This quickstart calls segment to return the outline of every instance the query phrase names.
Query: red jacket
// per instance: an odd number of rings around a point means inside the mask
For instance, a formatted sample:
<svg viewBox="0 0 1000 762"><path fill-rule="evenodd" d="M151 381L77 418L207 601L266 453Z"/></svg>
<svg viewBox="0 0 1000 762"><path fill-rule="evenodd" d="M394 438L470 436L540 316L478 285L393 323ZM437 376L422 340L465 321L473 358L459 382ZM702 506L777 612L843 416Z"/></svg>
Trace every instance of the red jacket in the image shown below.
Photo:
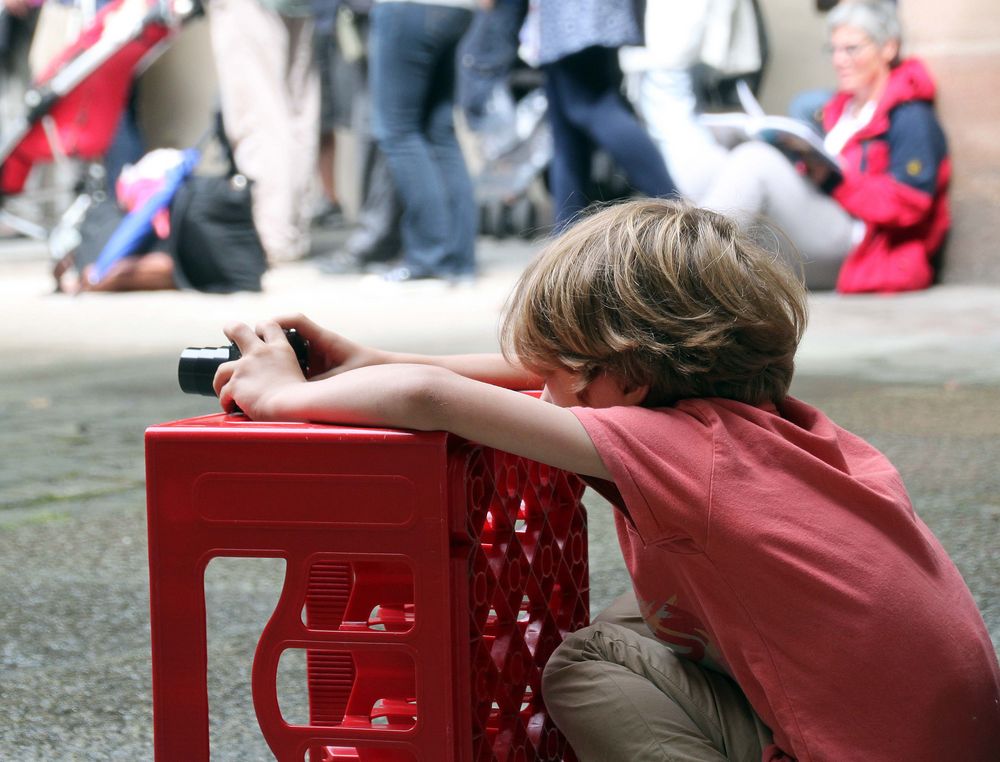
<svg viewBox="0 0 1000 762"><path fill-rule="evenodd" d="M841 292L891 292L921 289L931 285L934 275L931 259L939 249L951 224L947 193L951 169L944 137L933 110L935 85L923 63L911 57L893 69L872 120L850 139L840 155L844 178L831 194L851 215L867 223L865 238L850 252L839 273L837 290ZM824 126L827 131L837 122L852 95L840 91L824 108Z"/></svg>

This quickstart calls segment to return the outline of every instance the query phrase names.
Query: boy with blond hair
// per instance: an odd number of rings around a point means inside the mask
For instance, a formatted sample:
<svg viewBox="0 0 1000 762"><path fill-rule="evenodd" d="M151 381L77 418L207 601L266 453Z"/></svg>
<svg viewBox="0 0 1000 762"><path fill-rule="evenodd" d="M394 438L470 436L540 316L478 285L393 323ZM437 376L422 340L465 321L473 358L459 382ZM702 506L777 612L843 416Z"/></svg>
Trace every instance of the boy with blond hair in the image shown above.
<svg viewBox="0 0 1000 762"><path fill-rule="evenodd" d="M503 355L426 356L388 353L355 344L299 316L225 329L244 357L221 367L214 383L224 409L237 405L253 419L313 421L446 431L582 475L614 504L618 537L634 587L592 625L568 636L546 666L543 683L545 705L581 760L1000 760L1000 671L986 628L969 591L945 551L913 511L897 471L877 450L787 394L806 317L806 294L795 276L722 215L662 200L639 200L605 208L584 218L549 244L523 274L508 304L502 327ZM312 377L305 380L281 329L296 328L310 343ZM541 387L540 399L514 391Z"/></svg>

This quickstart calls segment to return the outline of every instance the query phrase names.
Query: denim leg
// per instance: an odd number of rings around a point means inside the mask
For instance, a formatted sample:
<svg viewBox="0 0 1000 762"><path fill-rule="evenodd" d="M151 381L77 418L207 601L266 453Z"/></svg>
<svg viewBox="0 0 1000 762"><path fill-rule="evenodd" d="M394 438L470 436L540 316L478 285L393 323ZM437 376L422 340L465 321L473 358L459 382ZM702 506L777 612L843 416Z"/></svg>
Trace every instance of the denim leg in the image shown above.
<svg viewBox="0 0 1000 762"><path fill-rule="evenodd" d="M452 189L459 182L447 176L454 171L454 157L443 163L439 159L439 149L428 133L429 118L443 85L434 80L447 68L451 73L447 86L454 91L454 50L471 17L471 12L465 9L409 3L381 3L374 6L371 18L370 67L373 103L373 131L387 159L404 207L402 226L405 262L416 276L448 274L449 260L454 260L455 229L450 205ZM434 132L435 139L444 140L439 125ZM454 136L450 113L448 117L452 140ZM447 101L453 103L453 93L449 92Z"/></svg>
<svg viewBox="0 0 1000 762"><path fill-rule="evenodd" d="M558 73L562 111L566 119L577 129L586 133L592 142L606 150L623 170L631 186L647 196L666 196L676 193L676 188L668 172L662 155L644 128L629 109L621 93L621 73L617 63L617 51L600 47L592 47L561 60L552 66Z"/></svg>
<svg viewBox="0 0 1000 762"><path fill-rule="evenodd" d="M454 117L454 98L456 74L454 63L456 45L443 51L430 96L430 108L427 120L426 133L433 155L438 164L445 187L451 232L447 257L443 264L448 273L456 275L469 275L475 272L474 245L477 222L477 213L473 185L455 132Z"/></svg>
<svg viewBox="0 0 1000 762"><path fill-rule="evenodd" d="M527 12L528 0L496 0L490 9L476 12L458 50L459 70L457 87L458 101L470 126L475 130L477 122L483 118L488 100L496 87L506 85L508 75L517 60L518 48L518 32L522 25Z"/></svg>
<svg viewBox="0 0 1000 762"><path fill-rule="evenodd" d="M587 206L590 200L587 192L593 147L589 137L569 120L566 114L568 94L566 78L558 63L545 67L545 90L548 103L548 118L552 132L553 154L549 169L549 182L555 208L554 213L556 230L560 230L573 221L579 212Z"/></svg>

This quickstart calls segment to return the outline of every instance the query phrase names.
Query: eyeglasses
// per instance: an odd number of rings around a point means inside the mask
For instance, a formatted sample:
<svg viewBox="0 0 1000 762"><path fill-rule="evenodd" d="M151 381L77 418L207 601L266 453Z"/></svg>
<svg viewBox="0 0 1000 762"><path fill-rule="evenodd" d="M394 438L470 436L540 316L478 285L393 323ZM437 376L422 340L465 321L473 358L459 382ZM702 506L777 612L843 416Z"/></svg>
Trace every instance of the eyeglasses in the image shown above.
<svg viewBox="0 0 1000 762"><path fill-rule="evenodd" d="M839 46L835 46L831 44L824 45L824 51L832 57L838 53L842 53L851 59L855 59L866 48L874 44L872 40L867 41L851 45Z"/></svg>

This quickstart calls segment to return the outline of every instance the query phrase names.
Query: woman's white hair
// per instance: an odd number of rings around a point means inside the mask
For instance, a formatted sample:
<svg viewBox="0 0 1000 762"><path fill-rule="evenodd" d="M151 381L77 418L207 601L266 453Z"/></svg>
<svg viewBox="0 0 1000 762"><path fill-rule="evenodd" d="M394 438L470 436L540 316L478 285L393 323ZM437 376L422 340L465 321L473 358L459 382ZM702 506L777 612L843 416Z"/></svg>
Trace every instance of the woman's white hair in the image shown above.
<svg viewBox="0 0 1000 762"><path fill-rule="evenodd" d="M879 46L891 41L902 42L902 31L896 10L896 4L888 0L843 0L829 12L826 21L827 35L832 34L835 29L842 26L854 27L862 30Z"/></svg>

